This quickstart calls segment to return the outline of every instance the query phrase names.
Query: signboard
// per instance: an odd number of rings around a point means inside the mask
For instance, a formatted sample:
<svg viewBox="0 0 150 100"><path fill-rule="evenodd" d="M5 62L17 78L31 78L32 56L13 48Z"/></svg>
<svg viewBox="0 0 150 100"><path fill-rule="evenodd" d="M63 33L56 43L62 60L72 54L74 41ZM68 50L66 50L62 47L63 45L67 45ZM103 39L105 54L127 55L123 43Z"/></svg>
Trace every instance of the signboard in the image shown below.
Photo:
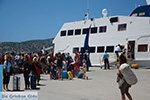
<svg viewBox="0 0 150 100"><path fill-rule="evenodd" d="M3 89L2 88L3 84L2 80L3 82L3 65L0 65L0 91L1 93Z"/></svg>
<svg viewBox="0 0 150 100"><path fill-rule="evenodd" d="M2 88L3 84L3 65L0 65L0 100L2 100L2 94L3 86Z"/></svg>

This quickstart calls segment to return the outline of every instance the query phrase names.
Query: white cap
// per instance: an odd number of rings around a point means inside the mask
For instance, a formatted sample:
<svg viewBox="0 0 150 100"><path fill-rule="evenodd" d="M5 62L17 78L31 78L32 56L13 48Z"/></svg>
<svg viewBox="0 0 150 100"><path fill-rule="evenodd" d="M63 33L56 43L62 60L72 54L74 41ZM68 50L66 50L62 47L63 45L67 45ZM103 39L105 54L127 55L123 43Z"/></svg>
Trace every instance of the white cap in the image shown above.
<svg viewBox="0 0 150 100"><path fill-rule="evenodd" d="M33 61L38 58L36 56L35 58L34 56Z"/></svg>

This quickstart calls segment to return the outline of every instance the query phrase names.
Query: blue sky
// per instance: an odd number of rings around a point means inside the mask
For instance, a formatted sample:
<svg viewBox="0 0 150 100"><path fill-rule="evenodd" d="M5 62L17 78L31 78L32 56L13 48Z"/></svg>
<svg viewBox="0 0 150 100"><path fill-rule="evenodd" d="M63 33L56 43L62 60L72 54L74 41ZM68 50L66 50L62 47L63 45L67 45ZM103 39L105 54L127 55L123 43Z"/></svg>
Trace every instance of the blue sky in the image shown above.
<svg viewBox="0 0 150 100"><path fill-rule="evenodd" d="M87 0L0 0L0 42L19 42L36 39L46 39L55 37L62 26L65 22L68 22L79 21L83 19L86 12L87 6ZM128 15L135 9L135 5L146 5L146 0L94 0L89 0L90 16L88 17L93 18L97 18L102 17L102 9L106 8L111 16L122 15Z"/></svg>

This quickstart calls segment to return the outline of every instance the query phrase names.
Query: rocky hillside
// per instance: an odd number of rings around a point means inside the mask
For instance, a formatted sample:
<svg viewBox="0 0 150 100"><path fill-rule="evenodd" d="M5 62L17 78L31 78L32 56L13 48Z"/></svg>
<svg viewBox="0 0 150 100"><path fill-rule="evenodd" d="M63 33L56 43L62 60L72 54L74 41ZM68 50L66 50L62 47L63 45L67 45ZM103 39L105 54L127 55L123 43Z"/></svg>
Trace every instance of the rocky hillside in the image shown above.
<svg viewBox="0 0 150 100"><path fill-rule="evenodd" d="M25 52L29 53L32 52L30 53L35 52L39 52L44 45L45 47L46 48L52 46L53 44L52 45L53 37L52 39L40 40L33 40L22 42L17 43L19 42L1 42L0 45L0 55L5 54L6 51L11 52L9 53L14 52L16 53Z"/></svg>

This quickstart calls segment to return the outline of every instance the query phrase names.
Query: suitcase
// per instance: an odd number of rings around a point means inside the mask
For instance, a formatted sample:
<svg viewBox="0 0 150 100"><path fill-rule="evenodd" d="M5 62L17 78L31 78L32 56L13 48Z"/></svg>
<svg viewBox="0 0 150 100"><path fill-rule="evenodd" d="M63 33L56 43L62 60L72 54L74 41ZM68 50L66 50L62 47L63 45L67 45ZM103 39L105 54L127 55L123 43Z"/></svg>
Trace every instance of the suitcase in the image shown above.
<svg viewBox="0 0 150 100"><path fill-rule="evenodd" d="M13 77L13 91L20 91L20 77L14 76Z"/></svg>
<svg viewBox="0 0 150 100"><path fill-rule="evenodd" d="M139 68L138 64L132 64L131 67L137 69Z"/></svg>
<svg viewBox="0 0 150 100"><path fill-rule="evenodd" d="M74 78L75 76L74 70L73 69L71 72L73 76Z"/></svg>
<svg viewBox="0 0 150 100"><path fill-rule="evenodd" d="M70 80L74 79L73 78L72 72L70 71L67 72L67 73Z"/></svg>
<svg viewBox="0 0 150 100"><path fill-rule="evenodd" d="M62 78L68 78L67 72L68 71L64 70L62 72Z"/></svg>
<svg viewBox="0 0 150 100"><path fill-rule="evenodd" d="M31 89L36 89L36 76L35 75L31 75Z"/></svg>
<svg viewBox="0 0 150 100"><path fill-rule="evenodd" d="M78 78L83 78L84 72L82 71L81 70L78 74Z"/></svg>

